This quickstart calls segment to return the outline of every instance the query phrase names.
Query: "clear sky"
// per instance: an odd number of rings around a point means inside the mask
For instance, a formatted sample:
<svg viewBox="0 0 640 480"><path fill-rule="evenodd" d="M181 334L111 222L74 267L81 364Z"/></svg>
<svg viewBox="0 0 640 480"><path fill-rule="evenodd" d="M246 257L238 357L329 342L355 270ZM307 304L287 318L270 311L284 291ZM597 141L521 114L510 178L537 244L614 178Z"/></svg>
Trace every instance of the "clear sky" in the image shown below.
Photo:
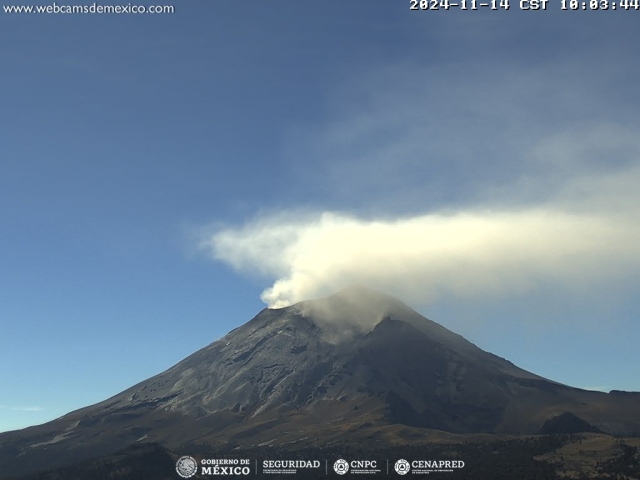
<svg viewBox="0 0 640 480"><path fill-rule="evenodd" d="M560 11L559 0L550 2L547 11L521 11L513 0L509 11L409 11L410 2L392 0L257 1L237 2L176 0L174 15L0 15L0 431L41 423L106 398L166 368L255 316L267 303L279 305L322 294L352 283L368 283L398 296L420 312L521 367L557 381L586 388L640 390L639 183L640 177L638 11Z"/></svg>

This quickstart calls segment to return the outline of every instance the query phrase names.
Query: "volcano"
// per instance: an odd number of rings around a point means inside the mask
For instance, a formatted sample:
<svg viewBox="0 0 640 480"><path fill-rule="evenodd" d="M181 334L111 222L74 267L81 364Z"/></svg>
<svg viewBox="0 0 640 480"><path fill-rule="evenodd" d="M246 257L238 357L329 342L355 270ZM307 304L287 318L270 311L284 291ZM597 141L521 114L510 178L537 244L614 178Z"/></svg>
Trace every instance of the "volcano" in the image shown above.
<svg viewBox="0 0 640 480"><path fill-rule="evenodd" d="M262 446L287 446L292 449L344 441L375 442L379 444L417 441L427 432L518 434L597 432L630 436L640 436L640 394L621 392L602 393L577 389L542 378L480 348L415 311L393 297L361 287L352 287L325 298L306 301L281 309L265 309L247 323L181 361L173 367L102 402L71 413L41 426L0 434L0 479L58 467L108 454L140 442L152 442L173 450L185 445L205 445L221 451Z"/></svg>

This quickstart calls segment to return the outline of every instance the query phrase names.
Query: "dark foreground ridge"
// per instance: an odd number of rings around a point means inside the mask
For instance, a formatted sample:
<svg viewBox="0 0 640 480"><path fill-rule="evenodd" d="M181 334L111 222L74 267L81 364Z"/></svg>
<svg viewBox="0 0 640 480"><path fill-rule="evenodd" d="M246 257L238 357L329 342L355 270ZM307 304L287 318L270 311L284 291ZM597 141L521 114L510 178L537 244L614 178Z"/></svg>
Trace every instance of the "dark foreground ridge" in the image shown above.
<svg viewBox="0 0 640 480"><path fill-rule="evenodd" d="M636 394L623 392L601 393L564 386L516 367L511 362L484 351L453 332L425 318L395 298L357 286L325 298L304 302L281 309L265 309L245 324L163 372L103 402L79 410L43 425L0 435L0 479L68 467L148 442L182 455L186 446L220 454L261 449L286 452L329 448L357 443L362 451L382 451L387 448L447 441L480 433L495 435L573 434L587 432L630 437L640 435L640 403Z"/></svg>
<svg viewBox="0 0 640 480"><path fill-rule="evenodd" d="M251 471L245 478L290 479L294 478L317 479L340 478L332 469L333 463L340 458L377 460L382 472L372 477L383 478L406 478L394 471L394 463L400 459L408 459L411 463L418 458L431 460L445 458L463 460L465 467L453 471L431 474L446 479L503 480L558 480L567 478L567 473L578 480L595 479L621 480L640 478L640 457L637 444L631 445L622 440L602 435L555 435L502 439L489 439L451 444L431 444L398 446L379 449L361 449L353 445L301 449L293 452L285 448L273 448L250 450L219 455L200 446L191 453L199 462L204 458L250 459ZM22 480L166 480L180 478L175 471L176 461L179 455L157 444L143 444L129 447L117 453L72 466L19 478ZM266 460L308 460L319 459L321 465L329 465L327 472L322 468L297 475L285 474L264 474L259 466ZM571 457L571 450L585 446L591 440L595 440L610 450L594 459L585 467L585 462L579 455ZM207 474L198 473L192 478L199 479L212 478ZM361 479L367 475L357 475Z"/></svg>

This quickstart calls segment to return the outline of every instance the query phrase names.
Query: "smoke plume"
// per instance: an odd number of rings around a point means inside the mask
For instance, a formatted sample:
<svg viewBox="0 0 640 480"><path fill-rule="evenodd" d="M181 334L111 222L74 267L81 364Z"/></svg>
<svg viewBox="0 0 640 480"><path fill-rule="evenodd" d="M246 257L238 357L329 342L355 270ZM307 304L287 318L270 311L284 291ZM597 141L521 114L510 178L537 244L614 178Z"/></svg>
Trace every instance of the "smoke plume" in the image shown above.
<svg viewBox="0 0 640 480"><path fill-rule="evenodd" d="M593 285L625 274L637 268L640 261L640 231L637 208L629 205L621 209L619 202L613 202L615 209L602 202L603 191L593 195L604 208L544 205L513 210L505 209L465 210L428 213L396 219L367 219L338 212L324 212L302 215L281 213L256 219L240 227L222 229L210 235L203 243L215 259L225 262L240 272L259 273L274 280L260 297L270 307L276 308L333 292L348 285L361 284L389 292L402 292L402 299L424 305L444 295L461 298L504 295L529 291L543 284L567 288Z"/></svg>

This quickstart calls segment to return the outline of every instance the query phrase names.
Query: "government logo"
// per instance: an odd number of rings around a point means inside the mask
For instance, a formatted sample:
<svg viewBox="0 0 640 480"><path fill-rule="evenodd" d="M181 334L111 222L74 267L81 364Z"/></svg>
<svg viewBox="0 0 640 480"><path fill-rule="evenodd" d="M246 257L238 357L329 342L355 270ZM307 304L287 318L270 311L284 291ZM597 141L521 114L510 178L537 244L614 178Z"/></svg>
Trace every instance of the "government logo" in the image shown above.
<svg viewBox="0 0 640 480"><path fill-rule="evenodd" d="M198 463L193 457L189 456L181 456L176 463L176 471L180 477L185 478L189 478L193 476L197 473L198 467Z"/></svg>
<svg viewBox="0 0 640 480"><path fill-rule="evenodd" d="M400 475L404 475L410 472L410 465L408 461L404 459L399 459L395 464L394 468L396 472Z"/></svg>
<svg viewBox="0 0 640 480"><path fill-rule="evenodd" d="M340 475L343 475L347 473L349 469L349 465L347 461L343 459L338 459L334 464L333 468L336 473Z"/></svg>

